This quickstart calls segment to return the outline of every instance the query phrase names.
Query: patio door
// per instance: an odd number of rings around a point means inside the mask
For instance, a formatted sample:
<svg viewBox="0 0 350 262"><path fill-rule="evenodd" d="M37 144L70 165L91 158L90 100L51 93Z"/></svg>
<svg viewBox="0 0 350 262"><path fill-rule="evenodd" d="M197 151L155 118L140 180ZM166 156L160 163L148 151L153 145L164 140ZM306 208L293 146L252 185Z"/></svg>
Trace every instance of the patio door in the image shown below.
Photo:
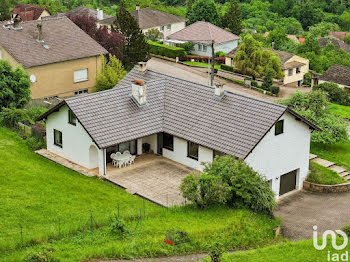
<svg viewBox="0 0 350 262"><path fill-rule="evenodd" d="M132 155L136 155L137 153L137 141L135 140L133 140L131 141L119 144L118 147L118 151L122 153L125 151L129 151Z"/></svg>
<svg viewBox="0 0 350 262"><path fill-rule="evenodd" d="M158 133L157 136L157 154L162 155L163 143L163 133Z"/></svg>

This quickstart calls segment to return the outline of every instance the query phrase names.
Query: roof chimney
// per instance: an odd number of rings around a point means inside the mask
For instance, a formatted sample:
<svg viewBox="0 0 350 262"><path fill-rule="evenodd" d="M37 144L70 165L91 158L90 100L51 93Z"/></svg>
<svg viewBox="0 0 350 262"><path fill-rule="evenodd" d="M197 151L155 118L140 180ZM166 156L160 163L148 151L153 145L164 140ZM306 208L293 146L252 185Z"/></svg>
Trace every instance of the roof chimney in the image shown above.
<svg viewBox="0 0 350 262"><path fill-rule="evenodd" d="M41 43L42 42L44 42L43 37L42 25L40 22L38 25L37 23L38 35L37 41Z"/></svg>
<svg viewBox="0 0 350 262"><path fill-rule="evenodd" d="M215 90L214 94L216 98L217 97L221 98L225 95L224 94L223 84L218 82L216 83L215 84Z"/></svg>
<svg viewBox="0 0 350 262"><path fill-rule="evenodd" d="M140 62L138 63L139 65L139 72L140 74L144 74L147 70L147 62Z"/></svg>
<svg viewBox="0 0 350 262"><path fill-rule="evenodd" d="M11 27L15 30L19 30L23 28L20 26L21 19L18 14L17 14L13 20L13 27Z"/></svg>
<svg viewBox="0 0 350 262"><path fill-rule="evenodd" d="M132 99L136 102L138 106L142 106L146 104L147 103L146 94L146 86L143 80L138 79L134 79L133 81L132 88Z"/></svg>
<svg viewBox="0 0 350 262"><path fill-rule="evenodd" d="M138 4L136 4L136 9L137 11L140 10L140 5Z"/></svg>
<svg viewBox="0 0 350 262"><path fill-rule="evenodd" d="M103 13L103 10L97 9L97 19L99 20L103 20L103 15L104 17Z"/></svg>

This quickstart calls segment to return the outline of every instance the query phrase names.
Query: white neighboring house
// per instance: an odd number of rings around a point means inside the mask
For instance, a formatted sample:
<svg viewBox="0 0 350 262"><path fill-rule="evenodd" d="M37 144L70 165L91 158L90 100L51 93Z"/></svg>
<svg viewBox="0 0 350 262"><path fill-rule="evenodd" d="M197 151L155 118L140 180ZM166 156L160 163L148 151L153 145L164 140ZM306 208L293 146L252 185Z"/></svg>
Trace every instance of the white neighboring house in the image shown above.
<svg viewBox="0 0 350 262"><path fill-rule="evenodd" d="M115 88L107 91L67 99L41 116L39 120L46 119L47 149L54 153L89 169L98 167L100 175L105 176L107 163L111 162L110 153L128 150L135 155L141 155L145 149L195 169L202 170L201 162L211 162L216 155L229 154L245 160L247 164L266 177L277 196L302 187L302 183L308 174L310 137L311 131L320 129L293 111L284 106L225 91L222 86L211 87L161 74L147 69L144 65L134 68Z"/></svg>
<svg viewBox="0 0 350 262"><path fill-rule="evenodd" d="M320 76L318 78L314 78L313 81L313 85L321 84L327 82L334 83L338 85L339 87L343 88L349 92L350 94L350 67L338 65L333 65L325 72Z"/></svg>
<svg viewBox="0 0 350 262"><path fill-rule="evenodd" d="M148 31L152 29L157 29L163 34L163 38L165 38L169 35L174 33L184 28L185 28L187 19L182 17L177 16L152 9L148 7L146 8L142 8L138 5L136 5L136 9L131 13L134 17L138 23L140 28L144 34ZM115 22L116 17L111 17L98 22L103 25L111 29L111 25Z"/></svg>
<svg viewBox="0 0 350 262"><path fill-rule="evenodd" d="M208 22L199 21L194 23L175 33L170 35L165 39L164 43L171 46L175 46L180 43L191 42L195 43L194 50L190 52L201 56L212 56L212 41L214 41L214 52L223 51L221 52L227 53L238 46L238 43L240 39L238 36L231 33Z"/></svg>

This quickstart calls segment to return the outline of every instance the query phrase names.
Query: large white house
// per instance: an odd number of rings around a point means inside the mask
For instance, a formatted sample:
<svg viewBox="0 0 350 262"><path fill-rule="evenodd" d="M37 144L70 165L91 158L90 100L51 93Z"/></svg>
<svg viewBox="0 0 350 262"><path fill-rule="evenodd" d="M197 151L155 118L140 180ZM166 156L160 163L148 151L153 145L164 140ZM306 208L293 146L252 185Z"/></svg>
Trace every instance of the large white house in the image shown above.
<svg viewBox="0 0 350 262"><path fill-rule="evenodd" d="M277 196L301 187L309 169L309 157L310 135L313 130L319 130L317 127L293 111L284 106L225 91L219 85L215 88L183 80L149 70L143 65L132 69L123 80L112 90L67 99L41 116L39 120L46 119L47 149L51 152L89 169L98 168L101 175L106 176L106 164L111 161L110 154L117 151L122 152L126 150L137 156L148 150L195 169L202 170L201 162L211 162L216 155L229 154L245 160L247 164L266 177Z"/></svg>
<svg viewBox="0 0 350 262"><path fill-rule="evenodd" d="M214 42L214 52L220 51L226 53L237 47L240 39L238 36L227 31L208 22L198 21L186 27L181 30L170 35L164 40L164 44L171 46L175 46L182 43L190 42L194 43L194 49L190 52L201 56L212 56L212 42Z"/></svg>

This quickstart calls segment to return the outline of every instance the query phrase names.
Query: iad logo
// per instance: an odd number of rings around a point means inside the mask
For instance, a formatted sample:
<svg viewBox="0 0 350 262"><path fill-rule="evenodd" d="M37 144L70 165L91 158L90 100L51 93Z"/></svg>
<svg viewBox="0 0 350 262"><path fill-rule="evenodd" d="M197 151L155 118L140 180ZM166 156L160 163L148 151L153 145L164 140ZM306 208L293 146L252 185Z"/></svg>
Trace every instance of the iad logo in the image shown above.
<svg viewBox="0 0 350 262"><path fill-rule="evenodd" d="M326 248L327 244L327 236L331 236L332 246L335 250L342 250L347 246L348 242L348 238L346 234L343 231L339 230L335 230L335 232L331 230L327 230L323 233L322 238L322 242L320 246L318 243L318 238L317 227L315 224L313 227L313 242L314 248L318 250L322 250ZM331 254L329 250L327 256L327 261L349 261L348 256L348 251L345 252L340 254L336 253ZM336 242L337 234L341 235L343 238L343 242L342 244L338 246Z"/></svg>

